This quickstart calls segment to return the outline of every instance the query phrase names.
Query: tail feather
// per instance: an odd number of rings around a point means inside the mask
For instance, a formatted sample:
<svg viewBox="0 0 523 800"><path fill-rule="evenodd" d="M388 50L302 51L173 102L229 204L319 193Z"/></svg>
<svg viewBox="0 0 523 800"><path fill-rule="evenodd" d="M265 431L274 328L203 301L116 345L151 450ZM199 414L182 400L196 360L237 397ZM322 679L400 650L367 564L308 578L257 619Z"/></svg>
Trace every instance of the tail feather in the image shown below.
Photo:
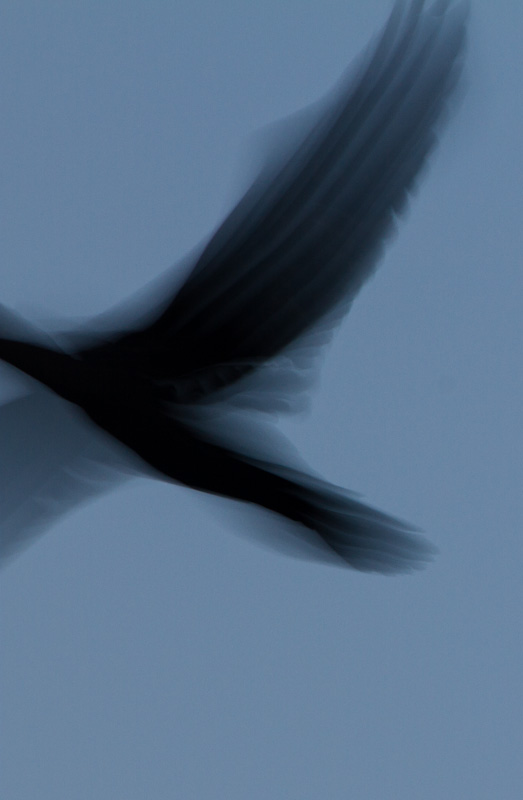
<svg viewBox="0 0 523 800"><path fill-rule="evenodd" d="M178 456L182 451L190 456L187 460L177 459L176 474L164 468L163 473L193 488L256 505L277 514L293 523L290 552L300 556L306 547L314 558L334 560L359 570L386 573L408 572L425 566L435 554L435 549L410 525L364 504L351 493L309 474L303 469L285 466L265 458L255 458L236 441L234 446L219 443L210 431L183 426L176 431ZM267 526L262 539L269 545L289 552L289 538L281 548L276 531ZM280 453L286 449L280 446Z"/></svg>
<svg viewBox="0 0 523 800"><path fill-rule="evenodd" d="M432 559L436 551L415 529L406 523L366 505L346 491L303 473L293 471L287 475L274 475L282 482L275 484L273 510L312 532L317 536L319 545L327 549L348 565L361 571L372 571L384 573L399 573L421 568Z"/></svg>

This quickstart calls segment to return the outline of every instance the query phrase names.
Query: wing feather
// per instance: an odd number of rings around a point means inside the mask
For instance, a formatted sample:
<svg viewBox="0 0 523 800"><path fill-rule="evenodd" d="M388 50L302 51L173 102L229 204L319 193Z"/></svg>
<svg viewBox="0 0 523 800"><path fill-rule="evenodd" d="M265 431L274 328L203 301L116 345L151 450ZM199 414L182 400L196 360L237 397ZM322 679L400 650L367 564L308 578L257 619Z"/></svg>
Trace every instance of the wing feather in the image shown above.
<svg viewBox="0 0 523 800"><path fill-rule="evenodd" d="M264 174L258 179L205 247L182 286L154 320L80 353L84 358L125 361L135 371L154 381L170 400L182 403L214 399L218 390L242 391L244 377L254 372L262 378L260 367L286 353L288 369L293 370L293 355L321 329L323 342L374 268L383 247L433 147L460 72L465 33L465 7L438 3L426 9L423 3L413 2L406 8L397 3L378 42L360 62L354 76L334 92L323 115L276 174Z"/></svg>

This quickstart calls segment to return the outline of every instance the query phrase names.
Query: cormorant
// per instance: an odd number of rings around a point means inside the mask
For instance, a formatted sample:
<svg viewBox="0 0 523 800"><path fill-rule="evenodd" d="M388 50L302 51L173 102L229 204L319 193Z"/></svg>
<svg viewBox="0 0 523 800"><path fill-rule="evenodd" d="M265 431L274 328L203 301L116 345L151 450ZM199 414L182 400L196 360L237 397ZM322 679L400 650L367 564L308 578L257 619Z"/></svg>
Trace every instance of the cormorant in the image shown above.
<svg viewBox="0 0 523 800"><path fill-rule="evenodd" d="M371 273L433 147L461 72L466 16L463 6L440 2L428 7L415 0L406 6L397 3L381 35L322 106L287 156L276 156L193 261L185 280L138 320L123 327L117 315L104 334L92 327L61 340L47 340L0 307L0 357L75 406L92 422L135 454L145 473L203 491L263 507L291 521L295 551L332 559L363 571L396 572L418 567L431 556L431 548L411 527L362 503L349 493L327 483L275 453L260 452L260 434L234 436L237 407L264 409L292 404L294 394L306 387L315 350L322 346ZM74 493L74 467L88 439L67 434L71 418L61 402L52 440L44 444L49 416L49 395L39 389L0 408L2 475L5 508L0 510L3 556L23 544L27 530L40 524L103 483L103 457L92 469L91 487ZM10 470L16 455L15 432L25 435L23 448L28 455L25 483ZM54 508L39 501L53 475L60 480Z"/></svg>

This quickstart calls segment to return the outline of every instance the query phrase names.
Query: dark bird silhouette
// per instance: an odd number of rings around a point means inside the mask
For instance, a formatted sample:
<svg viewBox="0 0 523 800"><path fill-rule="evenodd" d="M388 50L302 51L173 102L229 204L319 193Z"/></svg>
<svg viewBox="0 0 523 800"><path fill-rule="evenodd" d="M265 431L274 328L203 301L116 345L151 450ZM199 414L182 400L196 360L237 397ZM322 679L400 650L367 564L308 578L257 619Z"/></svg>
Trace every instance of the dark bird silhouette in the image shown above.
<svg viewBox="0 0 523 800"><path fill-rule="evenodd" d="M130 469L270 510L292 523L291 547L296 553L335 560L361 570L392 572L410 570L430 558L431 548L411 527L364 504L352 495L317 478L286 455L284 446L272 444L261 422L249 437L238 423L241 407L259 410L290 408L308 386L315 356L370 275L436 141L461 71L466 15L463 5L412 3L395 7L382 33L326 102L314 110L314 122L301 131L284 158L279 152L192 263L182 284L169 290L144 316L142 296L135 321L124 324L115 311L101 331L93 321L88 329L57 339L48 339L6 310L0 308L0 358L48 388L36 388L0 408L0 430L3 467L0 507L3 557L14 551L54 516L130 473L124 458L96 435L92 423L137 456ZM277 545L280 534L267 533Z"/></svg>

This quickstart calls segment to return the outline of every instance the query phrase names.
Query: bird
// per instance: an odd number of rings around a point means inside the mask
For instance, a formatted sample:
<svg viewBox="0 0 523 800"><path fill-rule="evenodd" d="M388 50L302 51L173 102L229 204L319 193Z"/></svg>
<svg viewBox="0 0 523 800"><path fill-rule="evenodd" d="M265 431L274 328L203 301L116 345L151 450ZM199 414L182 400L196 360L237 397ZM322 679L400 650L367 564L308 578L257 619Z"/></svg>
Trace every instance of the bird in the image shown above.
<svg viewBox="0 0 523 800"><path fill-rule="evenodd" d="M328 96L305 115L307 121L267 162L241 199L205 244L162 283L161 296L141 297L127 316L118 308L76 330L60 335L46 334L0 305L0 358L28 380L25 393L0 407L0 448L3 467L0 483L0 538L2 564L67 509L133 474L142 474L272 512L265 521L267 543L283 550L283 528L291 532L284 545L292 554L368 572L405 573L426 565L435 550L416 528L364 503L359 496L325 481L304 465L266 419L268 412L292 410L309 391L318 358L361 287L373 273L438 140L461 84L468 12L464 3L413 1L395 4L382 30Z"/></svg>

